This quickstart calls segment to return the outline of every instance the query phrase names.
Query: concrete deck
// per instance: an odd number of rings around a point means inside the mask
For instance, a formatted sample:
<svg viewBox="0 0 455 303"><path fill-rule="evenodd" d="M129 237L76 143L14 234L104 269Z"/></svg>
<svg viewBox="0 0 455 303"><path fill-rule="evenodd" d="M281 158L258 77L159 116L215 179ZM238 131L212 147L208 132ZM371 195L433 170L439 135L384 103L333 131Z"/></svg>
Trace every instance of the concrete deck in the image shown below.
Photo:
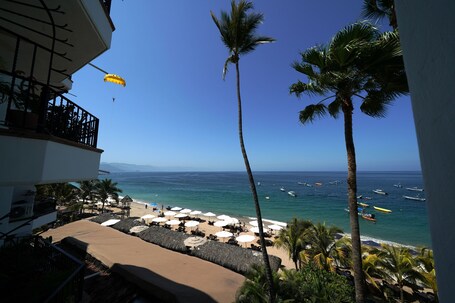
<svg viewBox="0 0 455 303"><path fill-rule="evenodd" d="M43 238L52 236L53 242L58 242L70 236L69 240L111 269L137 285L145 291L166 302L233 302L235 298L235 293L244 281L245 277L230 270L206 261L187 255L171 251L108 227L104 227L91 221L82 220L42 233Z"/></svg>

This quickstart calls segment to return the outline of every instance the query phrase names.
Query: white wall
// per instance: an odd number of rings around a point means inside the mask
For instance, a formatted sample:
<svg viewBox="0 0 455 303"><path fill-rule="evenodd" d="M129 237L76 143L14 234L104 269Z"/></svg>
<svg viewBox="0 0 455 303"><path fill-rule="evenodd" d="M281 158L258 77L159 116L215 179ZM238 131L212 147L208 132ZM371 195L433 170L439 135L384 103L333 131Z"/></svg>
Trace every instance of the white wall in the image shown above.
<svg viewBox="0 0 455 303"><path fill-rule="evenodd" d="M431 233L436 265L440 302L455 302L455 289L452 281L455 271L455 128L455 0L396 0L398 23L406 68L410 86L412 103L427 200Z"/></svg>

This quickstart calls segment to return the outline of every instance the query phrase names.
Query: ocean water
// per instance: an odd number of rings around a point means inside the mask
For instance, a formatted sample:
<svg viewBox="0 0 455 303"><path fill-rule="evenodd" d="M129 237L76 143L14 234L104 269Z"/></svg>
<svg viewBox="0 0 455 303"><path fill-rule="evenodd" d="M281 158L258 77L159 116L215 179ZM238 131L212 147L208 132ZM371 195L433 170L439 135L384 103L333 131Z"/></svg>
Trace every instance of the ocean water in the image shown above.
<svg viewBox="0 0 455 303"><path fill-rule="evenodd" d="M218 215L225 214L240 218L256 216L246 172L152 172L148 173L136 172L134 173L114 173L104 176L116 182L123 191L122 195L128 195L134 199L149 203L153 202L167 206L177 206L205 212L210 211ZM296 217L338 226L349 234L349 214L344 210L348 207L346 176L346 172L254 172L255 181L261 184L257 186L263 218L286 222ZM373 198L369 200L358 200L371 206L365 210L376 215L377 222L373 223L359 218L361 235L384 241L391 241L414 246L431 246L427 214L426 203L403 199L403 195L414 196L418 193L404 189L408 187L424 188L421 172L358 172L358 195ZM374 210L373 205L393 210L389 215ZM382 189L389 194L385 196L373 193L372 189ZM292 197L286 193L291 190L297 192L297 197ZM314 185L310 187L299 184L305 182ZM403 188L393 187L398 183L402 184ZM328 182L341 181L335 185ZM285 192L280 191L280 187L285 187ZM424 198L425 191L419 195ZM323 183L319 186L313 184Z"/></svg>

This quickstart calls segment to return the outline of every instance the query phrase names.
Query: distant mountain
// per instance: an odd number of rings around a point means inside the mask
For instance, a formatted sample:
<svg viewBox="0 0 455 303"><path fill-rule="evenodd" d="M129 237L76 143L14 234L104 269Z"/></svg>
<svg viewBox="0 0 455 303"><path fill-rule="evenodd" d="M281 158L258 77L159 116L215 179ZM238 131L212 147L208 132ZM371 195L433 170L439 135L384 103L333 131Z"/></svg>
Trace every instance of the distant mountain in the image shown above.
<svg viewBox="0 0 455 303"><path fill-rule="evenodd" d="M112 172L110 173L123 172L146 172L157 171L158 169L157 167L149 165L141 165L122 163L111 163L101 162L100 165L99 169L105 171Z"/></svg>

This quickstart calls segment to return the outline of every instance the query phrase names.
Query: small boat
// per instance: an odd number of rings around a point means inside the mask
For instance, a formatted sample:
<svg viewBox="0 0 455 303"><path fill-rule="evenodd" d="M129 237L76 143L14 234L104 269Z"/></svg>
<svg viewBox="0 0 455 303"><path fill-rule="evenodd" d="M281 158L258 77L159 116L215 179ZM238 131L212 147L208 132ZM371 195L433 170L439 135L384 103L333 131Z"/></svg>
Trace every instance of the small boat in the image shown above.
<svg viewBox="0 0 455 303"><path fill-rule="evenodd" d="M392 185L397 188L402 188L403 186L399 183Z"/></svg>
<svg viewBox="0 0 455 303"><path fill-rule="evenodd" d="M387 195L389 194L385 192L381 189L377 189L373 190L374 193L382 195Z"/></svg>
<svg viewBox="0 0 455 303"><path fill-rule="evenodd" d="M315 185L320 186L322 186L324 184L320 182L316 182Z"/></svg>
<svg viewBox="0 0 455 303"><path fill-rule="evenodd" d="M261 186L261 182L257 182L257 185L260 186Z"/></svg>
<svg viewBox="0 0 455 303"><path fill-rule="evenodd" d="M409 196L403 195L403 198L410 200L421 201L426 201L426 199L424 198L422 198L418 196Z"/></svg>
<svg viewBox="0 0 455 303"><path fill-rule="evenodd" d="M358 203L358 205L359 205L366 208L367 207L369 207L369 204L363 203Z"/></svg>
<svg viewBox="0 0 455 303"><path fill-rule="evenodd" d="M372 200L372 197L363 197L364 200Z"/></svg>
<svg viewBox="0 0 455 303"><path fill-rule="evenodd" d="M285 188L284 187L280 187L280 191L285 192Z"/></svg>
<svg viewBox="0 0 455 303"><path fill-rule="evenodd" d="M338 180L336 180L334 181L329 182L330 185L337 185L342 182Z"/></svg>
<svg viewBox="0 0 455 303"><path fill-rule="evenodd" d="M265 199L268 200L271 198L268 196L266 196Z"/></svg>
<svg viewBox="0 0 455 303"><path fill-rule="evenodd" d="M372 222L376 222L376 219L374 214L364 213L362 213L361 216L364 219Z"/></svg>
<svg viewBox="0 0 455 303"><path fill-rule="evenodd" d="M406 189L411 191L415 191L422 192L425 190L422 188L412 187L408 187Z"/></svg>
<svg viewBox="0 0 455 303"><path fill-rule="evenodd" d="M305 186L310 187L312 187L314 185L307 183L306 182Z"/></svg>
<svg viewBox="0 0 455 303"><path fill-rule="evenodd" d="M375 206L373 206L374 209L385 213L390 213L393 211L391 210Z"/></svg>
<svg viewBox="0 0 455 303"><path fill-rule="evenodd" d="M288 195L289 195L293 197L297 197L297 194L293 191L288 191Z"/></svg>

